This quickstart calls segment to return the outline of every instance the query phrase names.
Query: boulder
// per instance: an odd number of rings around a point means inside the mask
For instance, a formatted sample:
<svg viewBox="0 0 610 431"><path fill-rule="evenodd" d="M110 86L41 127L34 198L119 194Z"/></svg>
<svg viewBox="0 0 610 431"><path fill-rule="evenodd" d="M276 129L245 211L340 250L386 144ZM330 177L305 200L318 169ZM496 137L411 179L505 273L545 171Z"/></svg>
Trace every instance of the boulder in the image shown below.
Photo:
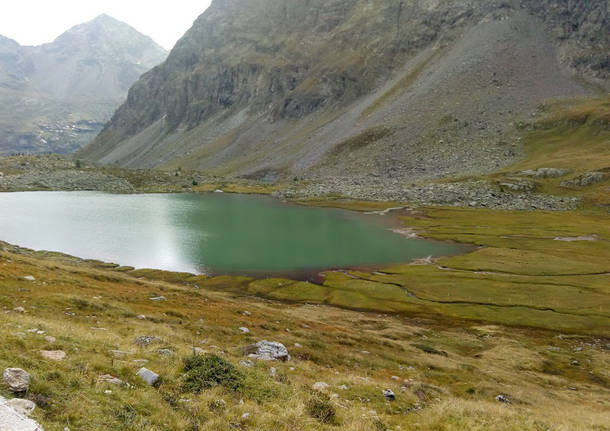
<svg viewBox="0 0 610 431"><path fill-rule="evenodd" d="M19 368L8 368L4 370L3 376L3 380L4 384L8 387L9 391L17 394L27 392L30 382L30 375L25 371Z"/></svg>
<svg viewBox="0 0 610 431"><path fill-rule="evenodd" d="M137 373L138 376L144 380L147 384L151 386L155 384L159 379L160 376L156 373L148 369L143 367Z"/></svg>
<svg viewBox="0 0 610 431"><path fill-rule="evenodd" d="M246 352L250 358L267 361L271 361L275 360L286 361L292 359L284 345L278 342L273 342L264 340L246 347Z"/></svg>

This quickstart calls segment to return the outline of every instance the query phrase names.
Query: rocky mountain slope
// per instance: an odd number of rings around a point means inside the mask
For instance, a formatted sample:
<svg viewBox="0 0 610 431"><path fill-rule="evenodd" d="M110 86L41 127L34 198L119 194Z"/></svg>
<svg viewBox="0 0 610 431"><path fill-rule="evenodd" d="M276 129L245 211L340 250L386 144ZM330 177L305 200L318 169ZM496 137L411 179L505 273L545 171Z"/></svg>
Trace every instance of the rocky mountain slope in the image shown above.
<svg viewBox="0 0 610 431"><path fill-rule="evenodd" d="M167 52L148 37L141 34L131 27L108 16L102 15L89 22L73 27L51 43L33 47L20 46L17 42L0 36L0 154L8 154L16 152L69 152L91 141L125 97L128 89L142 74L165 59Z"/></svg>
<svg viewBox="0 0 610 431"><path fill-rule="evenodd" d="M308 177L390 178L413 181L446 175L489 172L518 158L522 148L515 131L528 121L541 102L552 98L582 96L610 89L607 46L610 42L606 2L602 0L584 2L483 0L415 0L411 1L297 0L216 0L172 50L166 62L143 76L130 90L128 98L94 142L79 154L94 161L132 167L157 167L201 169L215 174L264 179Z"/></svg>

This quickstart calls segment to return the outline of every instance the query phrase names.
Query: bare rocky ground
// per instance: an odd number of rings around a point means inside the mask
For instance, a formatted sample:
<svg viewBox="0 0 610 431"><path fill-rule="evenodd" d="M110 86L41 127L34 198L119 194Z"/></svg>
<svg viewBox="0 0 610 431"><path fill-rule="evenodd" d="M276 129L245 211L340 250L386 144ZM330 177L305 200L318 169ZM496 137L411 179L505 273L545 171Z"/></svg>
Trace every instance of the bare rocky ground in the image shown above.
<svg viewBox="0 0 610 431"><path fill-rule="evenodd" d="M15 156L0 158L0 190L5 192L47 190L68 191L91 190L115 193L175 192L212 191L228 183L234 184L232 191L246 190L256 187L258 192L270 193L277 198L287 200L297 200L335 198L344 198L358 200L409 202L418 205L436 205L476 207L498 209L535 210L564 210L576 208L580 201L576 198L551 196L528 191L503 191L497 184L481 179L444 183L410 183L397 179L387 179L374 175L361 179L346 177L326 177L311 181L295 181L274 185L250 180L224 180L197 172L146 170L136 170L102 167L61 156Z"/></svg>

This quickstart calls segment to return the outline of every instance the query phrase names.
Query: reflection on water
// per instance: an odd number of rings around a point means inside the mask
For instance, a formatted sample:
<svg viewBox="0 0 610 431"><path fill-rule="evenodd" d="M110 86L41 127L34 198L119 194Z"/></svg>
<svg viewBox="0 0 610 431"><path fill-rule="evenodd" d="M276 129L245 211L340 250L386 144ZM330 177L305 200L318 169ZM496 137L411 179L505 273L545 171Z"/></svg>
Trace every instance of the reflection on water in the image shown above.
<svg viewBox="0 0 610 431"><path fill-rule="evenodd" d="M423 256L452 254L459 251L458 246L422 240L405 239L370 219L359 214L333 209L308 208L281 204L266 197L222 194L203 194L109 195L95 192L29 192L25 193L0 193L0 240L31 248L59 251L81 257L109 261L131 266L193 272L276 272L402 262Z"/></svg>

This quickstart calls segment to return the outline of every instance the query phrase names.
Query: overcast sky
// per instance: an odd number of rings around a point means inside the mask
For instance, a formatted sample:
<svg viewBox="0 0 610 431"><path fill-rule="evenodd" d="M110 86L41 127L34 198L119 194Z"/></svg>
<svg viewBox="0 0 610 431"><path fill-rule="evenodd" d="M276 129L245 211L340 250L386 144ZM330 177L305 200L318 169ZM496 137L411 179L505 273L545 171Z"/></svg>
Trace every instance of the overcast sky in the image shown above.
<svg viewBox="0 0 610 431"><path fill-rule="evenodd" d="M166 49L171 49L175 43L191 26L193 22L210 5L210 0L176 0L166 1L144 0L3 0L0 9L0 34L15 40L22 45L38 45L49 42L71 27L90 20L103 13L107 14L132 26L144 34L149 36Z"/></svg>

